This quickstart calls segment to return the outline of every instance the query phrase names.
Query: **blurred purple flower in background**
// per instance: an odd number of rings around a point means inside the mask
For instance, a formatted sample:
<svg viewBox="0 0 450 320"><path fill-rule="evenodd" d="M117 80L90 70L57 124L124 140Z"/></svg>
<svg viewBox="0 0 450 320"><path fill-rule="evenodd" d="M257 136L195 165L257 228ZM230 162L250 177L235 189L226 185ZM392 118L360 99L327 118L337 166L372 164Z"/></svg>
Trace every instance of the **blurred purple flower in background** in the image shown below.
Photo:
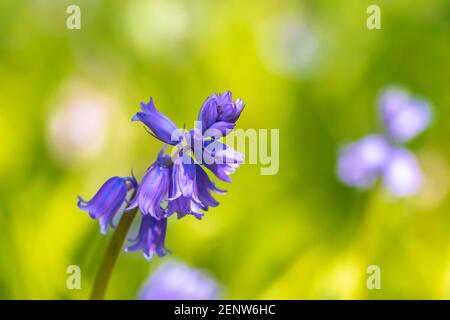
<svg viewBox="0 0 450 320"><path fill-rule="evenodd" d="M393 196L402 197L412 195L420 189L422 181L422 172L413 154L398 144L406 142L415 137L430 125L431 117L431 108L429 103L410 96L404 91L396 87L392 87L387 89L382 93L379 106L384 129L384 135L369 135L358 141L344 147L340 153L337 165L337 173L340 180L348 185L363 189L371 188L380 176L386 188Z"/></svg>
<svg viewBox="0 0 450 320"><path fill-rule="evenodd" d="M398 88L393 87L385 90L380 99L380 110L386 135L395 142L407 142L415 137L430 125L431 118L431 109L429 103L421 99L409 96L408 93Z"/></svg>
<svg viewBox="0 0 450 320"><path fill-rule="evenodd" d="M370 135L362 139L345 147L342 151L338 164L338 173L341 180L350 185L365 188L371 187L382 172L388 155L390 146L384 137L376 135Z"/></svg>
<svg viewBox="0 0 450 320"><path fill-rule="evenodd" d="M422 180L422 173L414 155L406 149L397 148L393 148L390 153L389 158L385 166L383 174L384 182L388 189L391 193L400 197L403 196L407 196L416 193L421 186Z"/></svg>
<svg viewBox="0 0 450 320"><path fill-rule="evenodd" d="M219 298L220 292L219 286L216 281L200 270L192 268L182 263L174 261L170 261L162 264L151 276L139 295L139 299L144 300L215 300Z"/></svg>
<svg viewBox="0 0 450 320"><path fill-rule="evenodd" d="M149 130L151 135L165 143L175 146L176 152L172 157L165 154L166 144L158 155L156 161L148 168L139 186L133 178L110 178L89 203L81 199L78 204L81 209L89 212L92 218L100 220L102 234L106 232L107 225L114 227L113 220L115 216L124 203L128 203L127 211L138 208L142 214L141 224L133 245L127 247L126 251L142 250L145 257L150 260L155 252L159 257L163 256L168 252L164 244L167 226L167 218L176 212L178 219L191 214L200 220L204 215L203 211L208 211L209 207L215 207L219 204L212 195L212 191L221 195L226 192L217 188L214 183L203 169L202 164L220 179L228 182L232 181L229 177L244 160L244 156L235 150L215 140L216 134L208 136L207 131L216 131L220 137L228 134L234 127L245 105L240 98L232 102L232 93L228 91L222 94L214 94L207 98L200 111L198 124L202 129L197 128L189 131L179 130L173 122L165 115L156 109L152 97L148 103L141 103L142 111L136 113L131 121L141 121ZM193 144L194 139L200 144L200 150L203 154L199 159ZM137 191L129 203L126 199L127 193L131 188ZM198 163L194 162L193 156Z"/></svg>

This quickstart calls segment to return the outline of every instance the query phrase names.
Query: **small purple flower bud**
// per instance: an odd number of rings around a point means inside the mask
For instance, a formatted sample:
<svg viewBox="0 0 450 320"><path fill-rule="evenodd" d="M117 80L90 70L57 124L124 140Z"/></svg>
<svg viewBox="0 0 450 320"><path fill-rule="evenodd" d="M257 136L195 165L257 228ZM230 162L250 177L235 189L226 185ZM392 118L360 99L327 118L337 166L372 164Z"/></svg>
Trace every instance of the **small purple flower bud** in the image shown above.
<svg viewBox="0 0 450 320"><path fill-rule="evenodd" d="M413 154L405 149L395 148L391 152L383 173L384 183L387 189L394 195L398 197L405 197L417 193L421 186L422 178L421 170Z"/></svg>
<svg viewBox="0 0 450 320"><path fill-rule="evenodd" d="M244 103L240 98L232 102L232 95L230 91L228 91L220 95L214 94L207 98L200 111L198 119L202 124L202 133L205 133L209 128L219 131L224 136L232 130L241 113L244 108Z"/></svg>
<svg viewBox="0 0 450 320"><path fill-rule="evenodd" d="M177 262L166 262L161 265L150 277L140 294L139 299L144 300L215 300L219 298L220 292L220 288L216 281L201 271L187 266L187 265Z"/></svg>
<svg viewBox="0 0 450 320"><path fill-rule="evenodd" d="M137 191L136 195L131 202L127 210L130 210L138 206L143 215L149 215L159 220L164 215L164 211L161 207L161 202L167 200L170 181L170 169L166 166L166 162L170 160L169 156L164 154L165 146L159 154L157 159L147 171L142 180Z"/></svg>
<svg viewBox="0 0 450 320"><path fill-rule="evenodd" d="M149 215L144 216L142 218L141 223L138 234L136 238L132 240L135 243L125 248L125 252L132 251L142 250L144 257L148 260L152 260L153 253L160 257L165 256L169 251L165 247L165 241L167 226L167 218L156 219Z"/></svg>
<svg viewBox="0 0 450 320"><path fill-rule="evenodd" d="M166 143L171 145L175 145L179 143L178 139L181 135L177 134L178 130L175 124L166 116L155 108L152 97L148 104L141 103L142 112L137 112L136 114L132 119L132 121L140 121L144 123L151 131L153 136L162 141Z"/></svg>
<svg viewBox="0 0 450 320"><path fill-rule="evenodd" d="M203 104L200 111L198 118L198 121L201 122L202 126L202 132L206 131L207 129L217 121L218 115L217 94L212 94L214 95L209 96Z"/></svg>
<svg viewBox="0 0 450 320"><path fill-rule="evenodd" d="M349 185L364 189L371 187L374 183L378 176L382 172L385 163L390 151L390 146L383 136L371 135L345 147L340 154L338 161L337 173L340 180Z"/></svg>
<svg viewBox="0 0 450 320"><path fill-rule="evenodd" d="M416 136L429 126L431 119L431 109L429 103L425 101L417 99L408 95L405 91L397 88L388 88L382 95L380 101L381 114L387 135L393 140L397 142L407 142Z"/></svg>
<svg viewBox="0 0 450 320"><path fill-rule="evenodd" d="M244 103L240 98L232 102L232 94L230 91L226 91L226 92L219 96L216 101L218 106L218 121L232 122L233 123L237 121L244 107Z"/></svg>
<svg viewBox="0 0 450 320"><path fill-rule="evenodd" d="M105 182L90 201L85 201L80 195L78 198L78 202L77 204L80 209L89 213L90 217L99 221L101 233L106 234L108 225L114 228L115 226L113 221L123 205L127 202L126 197L129 190L137 188L137 183L134 177L127 177L123 178L117 177L112 177Z"/></svg>

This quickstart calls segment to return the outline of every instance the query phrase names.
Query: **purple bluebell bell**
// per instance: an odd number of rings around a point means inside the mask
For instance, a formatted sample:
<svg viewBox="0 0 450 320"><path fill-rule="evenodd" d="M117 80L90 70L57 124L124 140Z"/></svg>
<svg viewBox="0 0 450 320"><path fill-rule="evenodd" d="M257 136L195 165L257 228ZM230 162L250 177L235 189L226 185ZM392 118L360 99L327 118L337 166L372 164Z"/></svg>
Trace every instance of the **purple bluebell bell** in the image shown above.
<svg viewBox="0 0 450 320"><path fill-rule="evenodd" d="M137 237L133 240L134 242L133 244L125 248L125 252L132 251L142 250L144 257L148 260L152 260L153 254L155 254L159 257L163 257L169 252L165 245L165 241L167 226L167 218L156 219L149 215L143 215Z"/></svg>
<svg viewBox="0 0 450 320"><path fill-rule="evenodd" d="M195 164L190 156L186 155L182 150L175 158L172 169L171 193L170 198L171 199L177 198L181 196L190 196L193 194L195 187L195 183L196 169Z"/></svg>
<svg viewBox="0 0 450 320"><path fill-rule="evenodd" d="M218 203L211 194L211 191L222 195L225 191L216 188L214 184L200 165L195 163L191 157L185 154L179 154L173 164L171 186L169 194L169 201L167 209L167 215L169 216L176 212L179 218L189 214L194 215L197 219L201 219L204 215L202 211L208 211L208 207L216 207Z"/></svg>
<svg viewBox="0 0 450 320"><path fill-rule="evenodd" d="M150 277L141 291L139 295L139 299L144 300L217 300L220 296L220 288L217 282L212 278L199 269L195 269L179 262L171 261L162 264Z"/></svg>
<svg viewBox="0 0 450 320"><path fill-rule="evenodd" d="M87 211L92 219L96 219L99 221L101 233L106 234L108 226L115 227L114 222L114 218L119 212L123 205L127 203L126 197L128 192L137 188L137 183L134 177L112 177L105 182L91 200L85 201L80 195L78 198L78 206L82 211Z"/></svg>
<svg viewBox="0 0 450 320"><path fill-rule="evenodd" d="M431 110L429 104L417 99L412 98L400 89L392 88L384 92L380 100L380 106L381 116L385 130L384 135L370 135L343 148L339 156L337 167L337 173L340 180L348 185L363 189L368 189L375 183L378 178L382 178L385 187L392 194L398 197L404 197L416 193L420 188L422 180L421 170L413 154L397 144L410 140L426 128L430 124Z"/></svg>
<svg viewBox="0 0 450 320"><path fill-rule="evenodd" d="M161 112L156 109L152 97L147 104L145 103L141 103L142 112L137 112L135 116L133 116L132 121L141 121L151 130L151 134L158 139L166 143L171 145L175 145L179 143L179 131L174 123L165 115Z"/></svg>
<svg viewBox="0 0 450 320"><path fill-rule="evenodd" d="M176 212L179 218L183 217L188 214L194 215L197 219L201 219L203 216L201 209L205 209L202 205L197 195L196 170L196 165L191 158L192 157L182 153L175 158L172 169L171 184L169 195L169 202L167 208L167 215L169 216Z"/></svg>
<svg viewBox="0 0 450 320"><path fill-rule="evenodd" d="M218 189L200 165L192 162L188 163L184 163L180 161L179 163L175 162L173 167L172 176L171 190L169 194L169 201L167 209L167 215L169 216L176 212L179 219L189 214L194 215L197 219L201 219L204 215L203 211L208 211L208 207L215 207L219 204L214 198L211 193L224 194L224 190Z"/></svg>
<svg viewBox="0 0 450 320"><path fill-rule="evenodd" d="M156 161L150 167L142 179L137 191L136 195L131 202L127 210L135 209L138 206L143 215L149 215L157 219L159 219L164 216L164 211L161 206L162 201L167 200L170 181L170 171L171 161L169 155L164 155L165 147L159 153Z"/></svg>
<svg viewBox="0 0 450 320"><path fill-rule="evenodd" d="M429 103L422 99L412 97L405 91L399 88L392 87L385 90L382 94L380 100L380 110L386 134L391 140L398 142L406 142L412 139L428 127L431 120L431 108Z"/></svg>
<svg viewBox="0 0 450 320"><path fill-rule="evenodd" d="M221 133L221 137L227 134L234 128L235 124L244 108L244 104L242 100L238 99L234 101L232 99L232 94L229 90L221 94L214 94L208 97L203 104L199 114L198 120L202 126L202 133L208 135L208 130L213 131L217 131Z"/></svg>
<svg viewBox="0 0 450 320"><path fill-rule="evenodd" d="M182 218L187 215L192 215L197 219L201 220L204 215L202 210L206 211L208 207L203 207L200 203L193 200L192 195L188 196L183 196L183 195L173 199L168 203L168 207L167 214L169 216L176 213L178 218Z"/></svg>

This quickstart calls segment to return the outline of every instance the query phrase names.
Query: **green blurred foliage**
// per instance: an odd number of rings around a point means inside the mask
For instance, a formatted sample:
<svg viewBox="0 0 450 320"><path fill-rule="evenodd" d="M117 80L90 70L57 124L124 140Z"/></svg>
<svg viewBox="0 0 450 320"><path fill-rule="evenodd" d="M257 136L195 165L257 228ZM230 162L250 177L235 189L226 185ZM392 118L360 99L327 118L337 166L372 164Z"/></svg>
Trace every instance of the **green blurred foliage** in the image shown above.
<svg viewBox="0 0 450 320"><path fill-rule="evenodd" d="M228 90L245 101L246 108L237 126L241 128L280 128L280 170L276 175L262 176L258 165L243 165L233 177L233 184L220 184L229 194L217 197L221 205L211 210L201 222L191 217L182 220L170 219L167 242L173 256L196 267L209 270L224 286L226 299L397 298L450 298L450 218L447 194L450 125L446 122L450 114L450 4L448 0L306 1L162 1L75 1L81 9L81 30L66 29L67 8L73 1L0 1L0 140L0 299L87 299L101 258L110 237L99 234L98 224L76 208L76 195L91 196L102 182L112 175L127 175L132 167L139 179L162 145L129 119L151 95L158 107L179 125L192 126L202 102L210 93ZM410 200L392 200L380 187L365 195L341 185L335 178L336 153L340 145L379 128L375 105L379 90L394 82L432 100L436 112L433 126L409 146L416 152L430 182L425 191ZM64 104L64 88L75 82L108 98L104 145L93 156L61 159L50 145L51 118ZM162 260L147 261L138 253L120 255L106 298L134 299L147 276ZM366 267L372 264L381 266L382 290L366 290ZM66 289L67 266L79 265L82 273L82 290ZM380 5L382 30L367 30L367 8L371 3ZM287 20L308 28L305 36L289 39L289 27L279 34L276 29ZM305 48L312 50L300 63L296 60ZM83 142L88 145L98 138L94 136Z"/></svg>

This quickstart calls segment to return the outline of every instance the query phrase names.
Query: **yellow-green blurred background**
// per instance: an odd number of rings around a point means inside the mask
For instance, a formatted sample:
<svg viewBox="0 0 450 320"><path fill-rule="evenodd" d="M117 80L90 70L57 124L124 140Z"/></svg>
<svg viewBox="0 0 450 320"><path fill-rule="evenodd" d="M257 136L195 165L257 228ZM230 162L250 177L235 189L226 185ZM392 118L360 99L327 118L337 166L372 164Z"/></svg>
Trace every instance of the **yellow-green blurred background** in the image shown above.
<svg viewBox="0 0 450 320"><path fill-rule="evenodd" d="M212 93L230 90L247 105L238 123L238 128L280 128L280 169L277 175L261 176L259 165L243 165L234 176L231 184L219 183L229 194L217 197L221 204L200 221L190 217L180 220L171 217L166 241L173 257L210 272L224 287L224 298L239 299L309 299L450 298L450 213L447 193L449 185L450 47L450 2L446 0L246 1L166 0L148 1L36 0L22 1L2 0L0 10L0 299L87 299L99 264L111 235L101 236L98 224L75 206L77 194L89 199L110 175L128 175L132 167L139 179L162 145L147 134L140 124L129 122L141 103L153 95L157 107L181 126L191 127L203 100ZM366 196L339 183L334 174L338 146L380 128L375 107L378 92L389 84L399 84L433 101L435 118L432 126L409 146L416 153L427 178L421 194L405 200L394 200L378 187ZM120 255L106 298L134 299L147 276L164 260L146 261L139 252ZM66 7L72 3L81 7L81 30L66 29ZM366 268L373 264L381 267L381 290L366 289ZM368 30L366 8L371 4L380 5L382 30ZM66 289L67 266L78 265L81 269L81 290Z"/></svg>

